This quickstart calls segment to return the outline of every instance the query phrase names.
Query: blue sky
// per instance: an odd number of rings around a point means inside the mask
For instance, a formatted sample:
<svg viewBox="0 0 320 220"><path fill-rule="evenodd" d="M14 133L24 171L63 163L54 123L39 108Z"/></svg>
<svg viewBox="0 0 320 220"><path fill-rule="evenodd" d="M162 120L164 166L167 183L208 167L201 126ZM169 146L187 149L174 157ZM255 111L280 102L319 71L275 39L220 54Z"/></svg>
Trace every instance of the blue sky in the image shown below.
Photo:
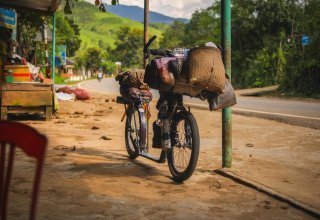
<svg viewBox="0 0 320 220"><path fill-rule="evenodd" d="M186 18L190 19L192 14L196 9L205 8L211 5L214 1L215 0L149 0L150 4L150 10L158 12L172 17L181 18ZM138 6L143 7L144 3L144 0L119 0L120 4L129 5L136 5ZM102 0L104 3L111 4L111 0ZM84 0L92 3L95 1L93 0Z"/></svg>

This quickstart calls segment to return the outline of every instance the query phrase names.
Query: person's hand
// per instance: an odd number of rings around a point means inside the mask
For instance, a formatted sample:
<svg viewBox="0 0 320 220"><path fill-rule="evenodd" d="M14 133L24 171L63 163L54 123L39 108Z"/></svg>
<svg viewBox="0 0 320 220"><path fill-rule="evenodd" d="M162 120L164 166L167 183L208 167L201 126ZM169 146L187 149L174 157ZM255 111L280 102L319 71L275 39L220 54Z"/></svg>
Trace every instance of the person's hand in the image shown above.
<svg viewBox="0 0 320 220"><path fill-rule="evenodd" d="M40 72L38 76L39 79L42 80L44 79L44 75Z"/></svg>

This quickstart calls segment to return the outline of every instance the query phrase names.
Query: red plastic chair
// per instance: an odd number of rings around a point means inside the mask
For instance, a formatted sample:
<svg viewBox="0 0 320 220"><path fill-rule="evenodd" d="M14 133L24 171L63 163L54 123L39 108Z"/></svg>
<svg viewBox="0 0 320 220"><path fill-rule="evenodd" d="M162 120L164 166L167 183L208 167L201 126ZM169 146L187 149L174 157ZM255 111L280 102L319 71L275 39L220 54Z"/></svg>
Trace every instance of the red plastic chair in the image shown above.
<svg viewBox="0 0 320 220"><path fill-rule="evenodd" d="M31 220L35 219L36 205L40 182L43 163L47 144L47 138L39 133L34 129L26 125L20 123L4 121L0 121L0 220L6 220L7 212L8 194L13 165L15 150L16 147L22 149L25 154L36 159L37 161L35 177L33 187L31 202L31 206L29 215L29 219ZM8 153L5 152L9 149Z"/></svg>

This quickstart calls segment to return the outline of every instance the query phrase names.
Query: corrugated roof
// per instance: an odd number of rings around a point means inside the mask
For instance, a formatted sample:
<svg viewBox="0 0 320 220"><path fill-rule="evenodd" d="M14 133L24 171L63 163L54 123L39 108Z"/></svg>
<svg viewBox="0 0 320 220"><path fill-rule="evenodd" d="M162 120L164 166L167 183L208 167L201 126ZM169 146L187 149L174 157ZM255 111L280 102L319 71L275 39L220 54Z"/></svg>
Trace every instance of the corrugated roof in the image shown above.
<svg viewBox="0 0 320 220"><path fill-rule="evenodd" d="M18 9L23 9L32 11L48 15L50 15L57 10L58 7L61 2L61 0L0 0L0 7L4 7Z"/></svg>

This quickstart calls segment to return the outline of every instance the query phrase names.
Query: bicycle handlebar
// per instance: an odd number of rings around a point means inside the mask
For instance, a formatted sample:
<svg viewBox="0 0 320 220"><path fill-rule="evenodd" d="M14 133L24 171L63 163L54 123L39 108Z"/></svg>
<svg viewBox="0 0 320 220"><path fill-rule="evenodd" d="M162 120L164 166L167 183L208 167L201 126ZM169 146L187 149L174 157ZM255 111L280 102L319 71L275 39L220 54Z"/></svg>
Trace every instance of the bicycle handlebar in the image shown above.
<svg viewBox="0 0 320 220"><path fill-rule="evenodd" d="M161 56L165 56L170 55L169 51L165 50L153 49L151 49L149 50L150 54L157 56L155 55Z"/></svg>
<svg viewBox="0 0 320 220"><path fill-rule="evenodd" d="M144 48L145 58L149 58L150 54L156 56L172 56L172 54L170 50L166 50L152 49L148 49L153 41L158 37L155 34L147 43Z"/></svg>
<svg viewBox="0 0 320 220"><path fill-rule="evenodd" d="M144 52L147 52L148 49L151 44L157 37L155 34L146 44L144 48Z"/></svg>

